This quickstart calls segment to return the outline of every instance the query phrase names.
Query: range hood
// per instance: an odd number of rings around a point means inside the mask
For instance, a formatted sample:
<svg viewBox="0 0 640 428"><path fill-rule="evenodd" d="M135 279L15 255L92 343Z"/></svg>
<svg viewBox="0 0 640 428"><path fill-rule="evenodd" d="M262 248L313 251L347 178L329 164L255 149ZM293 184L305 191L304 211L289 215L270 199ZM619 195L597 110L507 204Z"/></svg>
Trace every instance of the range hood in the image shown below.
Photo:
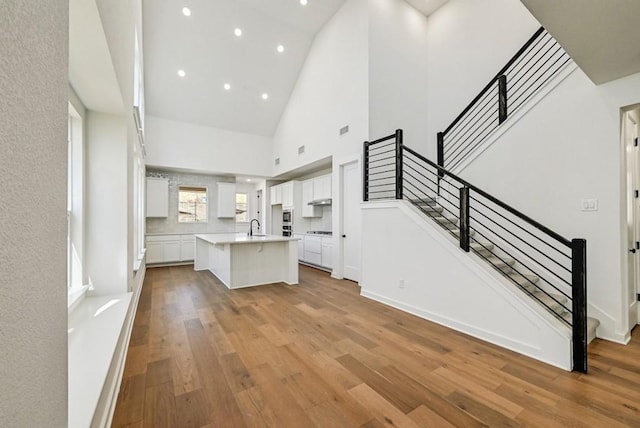
<svg viewBox="0 0 640 428"><path fill-rule="evenodd" d="M324 199L319 199L308 202L308 205L317 206L328 206L332 205L332 199L330 198L326 198Z"/></svg>

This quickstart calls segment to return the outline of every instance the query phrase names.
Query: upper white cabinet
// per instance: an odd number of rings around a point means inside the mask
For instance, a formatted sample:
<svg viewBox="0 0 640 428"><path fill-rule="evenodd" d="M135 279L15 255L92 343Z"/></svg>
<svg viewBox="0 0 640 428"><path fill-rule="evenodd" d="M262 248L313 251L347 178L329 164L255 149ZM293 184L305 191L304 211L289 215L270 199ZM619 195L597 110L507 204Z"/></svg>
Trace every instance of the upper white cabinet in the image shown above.
<svg viewBox="0 0 640 428"><path fill-rule="evenodd" d="M327 199L332 197L331 175L330 174L315 178L313 182L313 187L314 199Z"/></svg>
<svg viewBox="0 0 640 428"><path fill-rule="evenodd" d="M314 199L313 187L314 181L313 179L302 181L302 217L322 217L322 212L321 207L307 204Z"/></svg>
<svg viewBox="0 0 640 428"><path fill-rule="evenodd" d="M161 178L150 178L152 177L146 179L146 183L147 187L146 192L146 217L168 217L169 211L169 180Z"/></svg>
<svg viewBox="0 0 640 428"><path fill-rule="evenodd" d="M299 181L290 181L270 187L270 205L276 205L281 204L285 208L294 208L297 200L299 204L300 192Z"/></svg>
<svg viewBox="0 0 640 428"><path fill-rule="evenodd" d="M273 205L282 204L282 186L280 185L275 185L270 188L270 204Z"/></svg>
<svg viewBox="0 0 640 428"><path fill-rule="evenodd" d="M217 197L217 218L235 218L236 214L236 205L235 201L236 195L236 187L235 183L229 183L217 182L217 188L218 192Z"/></svg>
<svg viewBox="0 0 640 428"><path fill-rule="evenodd" d="M280 186L282 189L282 202L283 208L293 208L294 204L294 182L290 181L282 184Z"/></svg>
<svg viewBox="0 0 640 428"><path fill-rule="evenodd" d="M302 217L322 217L322 210L320 206L308 205L308 203L315 200L332 198L331 174L326 175L303 181L302 184Z"/></svg>

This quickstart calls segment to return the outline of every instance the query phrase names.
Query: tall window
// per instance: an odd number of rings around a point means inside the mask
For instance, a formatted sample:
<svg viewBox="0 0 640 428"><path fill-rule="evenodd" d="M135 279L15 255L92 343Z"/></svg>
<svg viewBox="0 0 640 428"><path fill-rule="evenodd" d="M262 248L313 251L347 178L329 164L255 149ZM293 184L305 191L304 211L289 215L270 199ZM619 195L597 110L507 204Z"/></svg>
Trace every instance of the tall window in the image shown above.
<svg viewBox="0 0 640 428"><path fill-rule="evenodd" d="M179 208L178 223L206 223L208 219L207 189L205 187L183 186L179 186Z"/></svg>
<svg viewBox="0 0 640 428"><path fill-rule="evenodd" d="M82 287L84 283L83 264L84 230L83 226L84 210L84 170L83 129L82 118L69 102L68 127L68 173L67 206L68 232L67 236L68 286L71 292Z"/></svg>
<svg viewBox="0 0 640 428"><path fill-rule="evenodd" d="M248 198L246 193L236 193L236 222L249 222L248 213Z"/></svg>

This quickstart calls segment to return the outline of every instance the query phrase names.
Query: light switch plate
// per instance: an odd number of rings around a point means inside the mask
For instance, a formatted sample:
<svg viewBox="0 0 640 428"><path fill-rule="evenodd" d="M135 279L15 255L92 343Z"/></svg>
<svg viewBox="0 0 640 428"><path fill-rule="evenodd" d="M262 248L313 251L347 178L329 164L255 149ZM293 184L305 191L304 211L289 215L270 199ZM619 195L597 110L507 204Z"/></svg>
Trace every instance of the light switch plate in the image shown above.
<svg viewBox="0 0 640 428"><path fill-rule="evenodd" d="M597 211L598 209L598 200L596 199L583 199L581 204L582 210L583 211Z"/></svg>

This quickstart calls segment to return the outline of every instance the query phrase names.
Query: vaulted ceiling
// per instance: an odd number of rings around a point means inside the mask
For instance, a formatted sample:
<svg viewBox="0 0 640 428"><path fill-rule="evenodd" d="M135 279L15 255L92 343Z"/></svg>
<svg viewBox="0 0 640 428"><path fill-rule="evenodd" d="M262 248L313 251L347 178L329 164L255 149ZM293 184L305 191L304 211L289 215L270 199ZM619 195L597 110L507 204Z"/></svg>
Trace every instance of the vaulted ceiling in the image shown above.
<svg viewBox="0 0 640 428"><path fill-rule="evenodd" d="M309 0L305 6L298 0L195 0L165 1L143 0L143 29L146 110L147 114L185 122L272 137L291 93L315 35L343 4L345 0ZM190 16L183 14L183 7L189 8ZM236 28L242 31L241 37L234 34ZM184 70L184 77L178 76L178 70ZM281 44L283 52L277 51Z"/></svg>

